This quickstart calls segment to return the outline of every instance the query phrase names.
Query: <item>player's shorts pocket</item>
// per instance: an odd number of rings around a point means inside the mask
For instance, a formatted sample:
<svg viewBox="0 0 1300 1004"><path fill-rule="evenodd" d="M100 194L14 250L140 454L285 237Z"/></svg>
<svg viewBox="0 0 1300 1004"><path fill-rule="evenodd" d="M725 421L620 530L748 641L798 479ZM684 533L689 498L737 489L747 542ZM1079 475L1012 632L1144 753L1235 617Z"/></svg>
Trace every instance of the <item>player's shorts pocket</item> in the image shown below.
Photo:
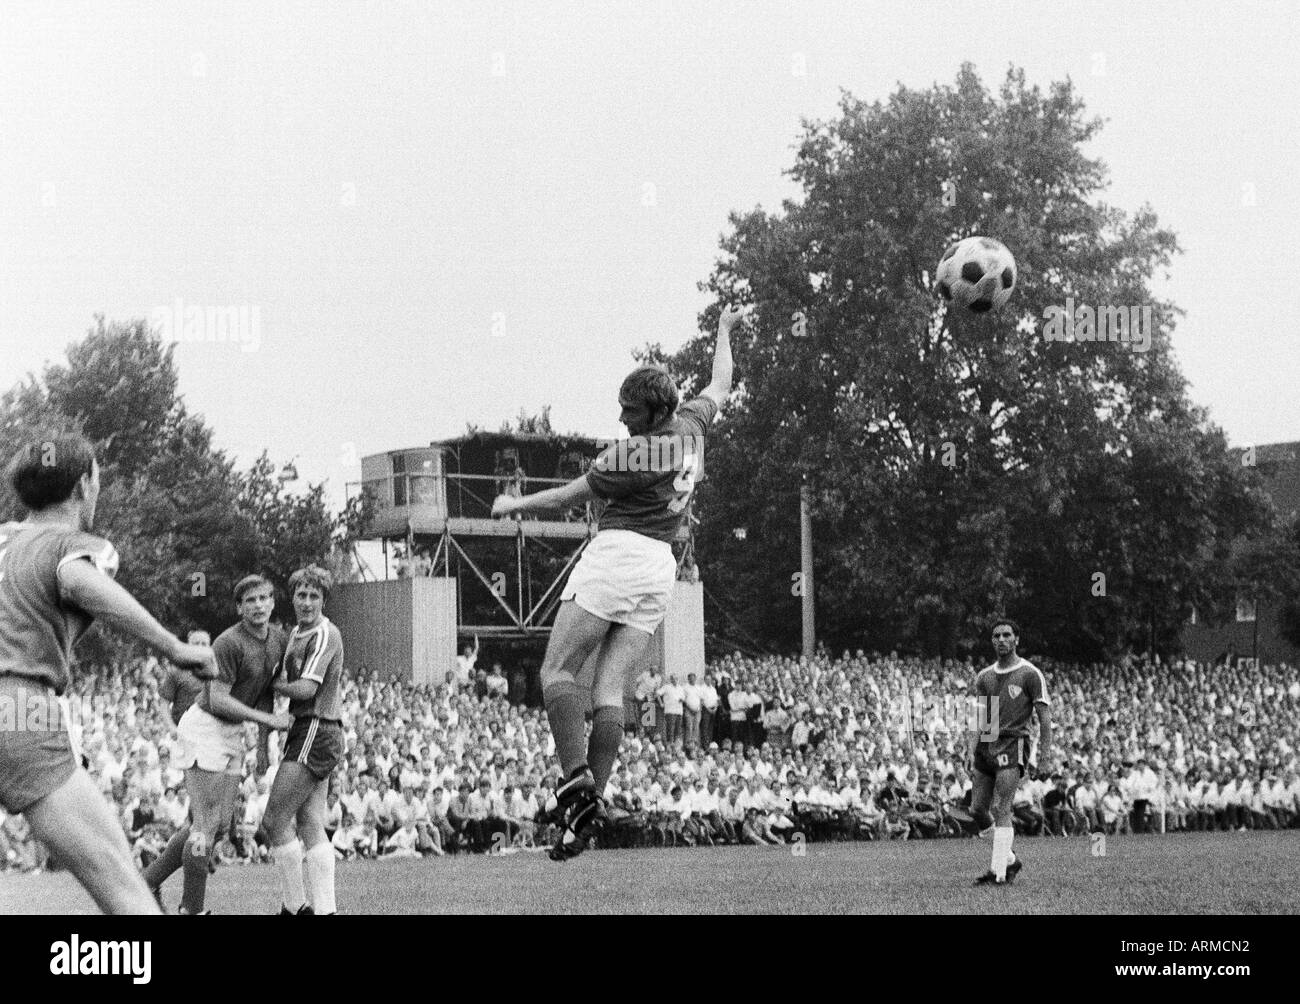
<svg viewBox="0 0 1300 1004"><path fill-rule="evenodd" d="M560 597L565 600L573 600L586 611L614 623L626 624L651 634L655 632L666 614L676 576L676 562L667 543L628 530L606 530L600 532L589 544L572 572Z"/></svg>

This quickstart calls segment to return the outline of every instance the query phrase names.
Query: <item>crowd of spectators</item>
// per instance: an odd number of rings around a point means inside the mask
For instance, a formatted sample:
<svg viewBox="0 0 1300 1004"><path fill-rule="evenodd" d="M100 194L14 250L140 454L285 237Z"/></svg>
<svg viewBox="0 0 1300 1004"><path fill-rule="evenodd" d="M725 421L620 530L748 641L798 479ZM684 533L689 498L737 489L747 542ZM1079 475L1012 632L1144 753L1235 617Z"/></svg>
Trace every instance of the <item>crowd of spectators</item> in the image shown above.
<svg viewBox="0 0 1300 1004"><path fill-rule="evenodd" d="M679 681L644 672L627 698L625 740L607 790L610 824L600 843L624 846L937 838L973 835L966 740L972 714L966 696L976 669L969 663L845 652L840 658L724 657ZM1041 658L1053 709L1053 743L1019 787L1014 808L1017 831L1031 835L1284 828L1300 826L1300 674L1291 666L1218 666L1155 659L1108 665L1059 665ZM401 684L367 668L347 677L342 703L348 755L330 787L328 829L339 857L436 856L452 853L510 853L543 847L554 837L544 806L561 773L543 711L524 704L525 687L501 669L479 670L474 646L442 686ZM174 725L157 689L164 669L149 658L106 674L80 675L70 694L74 737L93 776L114 802L141 865L152 859L188 813ZM275 766L275 743L267 750L248 726L246 780L218 856L228 863L264 860L259 825ZM46 862L19 817L0 816L0 868L39 869Z"/></svg>

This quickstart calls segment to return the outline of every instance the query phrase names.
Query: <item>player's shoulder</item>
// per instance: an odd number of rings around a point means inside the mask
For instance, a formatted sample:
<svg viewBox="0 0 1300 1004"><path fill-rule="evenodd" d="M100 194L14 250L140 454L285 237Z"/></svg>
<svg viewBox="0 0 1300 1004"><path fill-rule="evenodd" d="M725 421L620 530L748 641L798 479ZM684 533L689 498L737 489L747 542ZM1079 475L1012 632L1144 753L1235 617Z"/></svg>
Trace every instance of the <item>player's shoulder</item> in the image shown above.
<svg viewBox="0 0 1300 1004"><path fill-rule="evenodd" d="M1031 662L1022 659L1015 671L1022 680L1035 680L1038 686L1038 695L1040 699L1046 696L1047 690L1047 683L1045 675L1040 668Z"/></svg>
<svg viewBox="0 0 1300 1004"><path fill-rule="evenodd" d="M1040 668L1033 663L1022 658L1015 671L1026 676L1032 676L1036 675L1039 679L1045 682L1045 675Z"/></svg>
<svg viewBox="0 0 1300 1004"><path fill-rule="evenodd" d="M212 642L212 649L226 651L240 648L241 635L240 622L237 622L221 632Z"/></svg>
<svg viewBox="0 0 1300 1004"><path fill-rule="evenodd" d="M676 414L677 420L699 425L701 431L706 431L716 417L719 411L719 405L713 398L707 395L701 395L690 399L679 407Z"/></svg>
<svg viewBox="0 0 1300 1004"><path fill-rule="evenodd" d="M105 538L76 528L55 526L38 530L41 542L52 549L56 554L59 568L74 560L87 559L100 571L111 576L117 574L120 558L113 544Z"/></svg>

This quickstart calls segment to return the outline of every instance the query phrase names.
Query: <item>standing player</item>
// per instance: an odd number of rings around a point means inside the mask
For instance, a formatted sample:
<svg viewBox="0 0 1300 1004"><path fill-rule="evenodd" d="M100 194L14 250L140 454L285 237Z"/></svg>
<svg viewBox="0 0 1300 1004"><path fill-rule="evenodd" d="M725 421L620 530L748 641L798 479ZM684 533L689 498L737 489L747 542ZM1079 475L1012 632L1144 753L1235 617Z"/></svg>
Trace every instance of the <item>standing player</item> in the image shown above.
<svg viewBox="0 0 1300 1004"><path fill-rule="evenodd" d="M993 623L992 639L998 662L982 670L976 678L975 695L981 706L978 731L970 733L969 740L974 750L971 812L981 830L994 826L991 869L974 881L976 885L1000 885L1013 883L1023 864L1011 851L1013 838L1012 809L1014 796L1027 767L1036 768L1039 754L1050 749L1051 734L1050 703L1043 674L1037 667L1017 655L1019 629L1011 620L999 619ZM1030 722L1036 711L1040 735L1036 744L1031 739Z"/></svg>
<svg viewBox="0 0 1300 1004"><path fill-rule="evenodd" d="M564 486L523 497L499 496L493 504L493 517L537 510L564 510L599 497L609 500L597 532L569 577L541 670L544 705L565 777L555 795L563 826L549 856L557 862L580 854L603 813L602 797L623 735L623 700L625 681L665 616L677 569L670 545L686 520L707 430L731 392L733 367L729 334L743 314L739 308L727 308L720 315L711 382L701 395L678 408L678 391L670 375L659 367L641 366L625 378L619 392L620 420L632 436L604 452L588 473ZM575 678L593 651L599 649L589 695L582 692ZM584 713L588 698L593 709L592 731L587 740Z"/></svg>
<svg viewBox="0 0 1300 1004"><path fill-rule="evenodd" d="M25 717L25 730L0 729L0 805L6 812L25 815L32 832L72 873L105 913L157 914L159 909L135 866L119 820L79 762L71 742L62 694L68 684L70 651L95 618L119 628L205 679L217 675L211 649L185 644L168 632L115 580L119 556L110 542L91 534L100 486L99 469L90 444L79 436L60 436L20 448L6 471L11 485L27 511L25 521L0 525L0 700Z"/></svg>
<svg viewBox="0 0 1300 1004"><path fill-rule="evenodd" d="M205 686L179 720L178 733L185 751L179 764L186 772L186 786L190 799L191 824L175 833L163 854L146 869L144 878L161 903L161 884L178 869L183 869L183 894L178 913L194 915L204 912L206 883L216 844L232 818L244 768L244 722L253 722L270 729L287 729L294 720L287 714L273 715L270 684L279 671L285 644L284 631L269 621L274 607L274 586L260 575L248 575L234 587L234 601L241 620L220 635L212 646L219 677Z"/></svg>
<svg viewBox="0 0 1300 1004"><path fill-rule="evenodd" d="M325 832L326 802L330 777L344 756L341 716L341 690L343 670L343 650L340 632L323 614L323 605L333 584L330 572L312 564L293 573L289 581L297 622L286 643L282 675L273 682L274 691L290 698L289 712L293 718L262 821L282 882L282 915L325 915L335 913L334 849Z"/></svg>

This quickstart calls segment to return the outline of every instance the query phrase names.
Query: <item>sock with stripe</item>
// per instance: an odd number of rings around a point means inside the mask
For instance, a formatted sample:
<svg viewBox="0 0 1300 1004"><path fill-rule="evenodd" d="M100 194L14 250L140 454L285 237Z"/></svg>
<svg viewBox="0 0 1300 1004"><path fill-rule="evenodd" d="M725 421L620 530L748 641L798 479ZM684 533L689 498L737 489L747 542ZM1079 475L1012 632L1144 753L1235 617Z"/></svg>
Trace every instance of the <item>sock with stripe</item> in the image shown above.
<svg viewBox="0 0 1300 1004"><path fill-rule="evenodd" d="M592 729L587 743L587 762L593 774L597 794L603 795L613 769L624 732L624 711L621 705L617 707L603 706L594 709Z"/></svg>
<svg viewBox="0 0 1300 1004"><path fill-rule="evenodd" d="M272 855L281 874L282 896L283 905L292 913L296 913L307 901L304 885L303 864L303 852L301 843L296 838L291 842L272 849Z"/></svg>
<svg viewBox="0 0 1300 1004"><path fill-rule="evenodd" d="M568 779L576 769L585 765L586 736L583 693L574 680L563 679L552 683L544 688L543 695L549 726L554 740L564 776Z"/></svg>
<svg viewBox="0 0 1300 1004"><path fill-rule="evenodd" d="M335 853L330 841L323 841L304 852L304 868L309 901L316 915L327 915L336 913L335 894Z"/></svg>

